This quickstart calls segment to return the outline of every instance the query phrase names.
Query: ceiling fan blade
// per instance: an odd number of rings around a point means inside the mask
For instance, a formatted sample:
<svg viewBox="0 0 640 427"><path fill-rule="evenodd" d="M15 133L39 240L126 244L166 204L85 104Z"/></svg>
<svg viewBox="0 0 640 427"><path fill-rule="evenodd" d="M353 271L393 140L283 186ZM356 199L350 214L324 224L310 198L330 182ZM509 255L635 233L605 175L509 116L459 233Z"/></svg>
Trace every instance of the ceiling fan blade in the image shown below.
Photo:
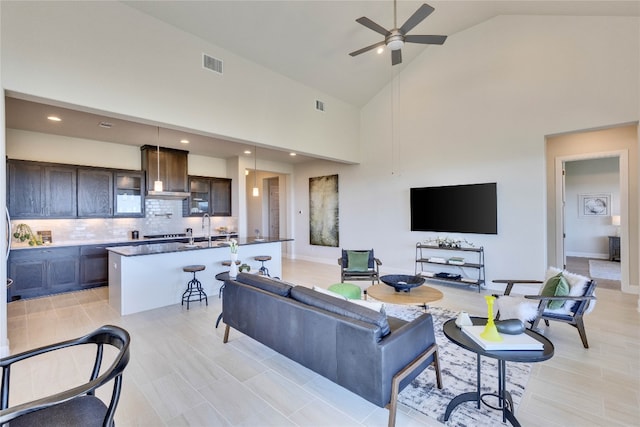
<svg viewBox="0 0 640 427"><path fill-rule="evenodd" d="M447 38L447 36L439 35L406 35L405 38L405 42L414 43L429 44L442 45Z"/></svg>
<svg viewBox="0 0 640 427"><path fill-rule="evenodd" d="M363 48L350 53L348 54L353 57L381 46L385 46L385 41L382 41Z"/></svg>
<svg viewBox="0 0 640 427"><path fill-rule="evenodd" d="M402 58L401 51L400 49L396 50L393 50L391 53L392 61L392 65L396 65L401 63L402 62Z"/></svg>
<svg viewBox="0 0 640 427"><path fill-rule="evenodd" d="M410 17L407 20L402 26L399 30L404 34L405 34L417 25L428 16L435 10L434 8L425 3Z"/></svg>
<svg viewBox="0 0 640 427"><path fill-rule="evenodd" d="M390 34L390 32L386 29L373 21L366 17L361 17L355 20L357 22L366 27L386 37L386 36Z"/></svg>

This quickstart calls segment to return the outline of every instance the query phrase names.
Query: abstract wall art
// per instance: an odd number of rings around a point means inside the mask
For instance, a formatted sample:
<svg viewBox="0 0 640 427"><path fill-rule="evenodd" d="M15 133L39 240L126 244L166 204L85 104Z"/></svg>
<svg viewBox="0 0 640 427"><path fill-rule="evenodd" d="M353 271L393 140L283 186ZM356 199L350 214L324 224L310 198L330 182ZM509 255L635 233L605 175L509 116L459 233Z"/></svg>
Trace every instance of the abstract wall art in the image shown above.
<svg viewBox="0 0 640 427"><path fill-rule="evenodd" d="M313 245L335 247L339 247L339 208L338 175L325 176L309 178L309 204L310 226L310 244Z"/></svg>

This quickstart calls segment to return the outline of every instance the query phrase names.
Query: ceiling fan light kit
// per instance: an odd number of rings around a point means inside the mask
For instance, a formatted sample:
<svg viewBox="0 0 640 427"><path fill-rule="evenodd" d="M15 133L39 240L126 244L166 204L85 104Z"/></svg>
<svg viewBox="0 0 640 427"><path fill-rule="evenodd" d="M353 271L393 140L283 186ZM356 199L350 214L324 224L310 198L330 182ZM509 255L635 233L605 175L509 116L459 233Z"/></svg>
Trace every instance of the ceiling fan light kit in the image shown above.
<svg viewBox="0 0 640 427"><path fill-rule="evenodd" d="M433 12L434 8L425 3L420 6L407 20L399 29L397 26L397 10L396 0L394 0L394 26L390 31L366 17L361 17L355 20L362 25L384 36L385 40L355 51L350 53L350 56L356 56L376 48L379 48L386 45L391 50L392 58L392 65L396 65L402 62L401 50L405 43L430 44L442 45L448 36L438 35L407 35L408 32L421 22Z"/></svg>

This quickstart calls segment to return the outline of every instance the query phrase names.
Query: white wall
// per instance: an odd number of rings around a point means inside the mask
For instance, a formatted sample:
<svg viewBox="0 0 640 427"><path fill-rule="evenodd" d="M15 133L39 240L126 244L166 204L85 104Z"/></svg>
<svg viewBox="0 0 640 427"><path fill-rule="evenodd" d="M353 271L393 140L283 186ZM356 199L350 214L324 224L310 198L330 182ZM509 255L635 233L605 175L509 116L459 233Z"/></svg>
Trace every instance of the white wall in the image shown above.
<svg viewBox="0 0 640 427"><path fill-rule="evenodd" d="M317 98L316 92L115 2L54 3L2 2L2 85L12 91L149 120L347 161L360 161L352 166L320 161L294 167L291 212L295 212L296 256L321 259L333 265L340 249L308 245L308 177L338 173L340 178L340 245L347 247L375 247L386 271L413 271L414 245L431 234L409 232L409 187L497 181L498 185L499 229L498 236L463 236L487 249L487 278L540 276L546 265L545 135L639 120L639 18L605 17L501 16L450 37L442 49L428 49L399 73L398 78L360 111L325 96L333 106L321 119L305 110L308 100ZM227 162L227 176L238 180L238 196L234 200L242 212L246 205L243 159ZM223 57L227 71L224 81L199 69L201 52ZM62 56L58 46L66 46Z"/></svg>
<svg viewBox="0 0 640 427"><path fill-rule="evenodd" d="M567 256L576 256L608 259L608 236L615 235L616 229L611 223L611 216L588 216L580 215L579 195L590 194L607 194L611 196L610 215L620 215L619 162L617 157L573 161L565 163L565 192L566 196L565 209L565 230L566 234L565 249Z"/></svg>
<svg viewBox="0 0 640 427"><path fill-rule="evenodd" d="M501 16L450 37L442 49L427 50L398 76L398 81L386 88L361 111L361 164L354 167L320 162L296 168L296 209L307 209L308 177L339 173L340 201L340 245L344 247L374 247L383 264L383 272L413 271L414 247L416 242L437 234L409 232L409 187L487 182L498 182L498 235L448 235L467 239L486 248L487 279L516 277L541 278L546 266L545 135L567 131L635 121L639 119L639 19L633 18L556 17ZM324 257L328 263L334 263L340 249L308 245L308 215L298 215L296 225L296 254L301 257Z"/></svg>
<svg viewBox="0 0 640 427"><path fill-rule="evenodd" d="M121 144L35 132L13 129L6 129L6 154L8 158L26 160L120 169L141 170L141 152L139 147ZM191 175L215 177L227 177L226 159L188 154L188 172Z"/></svg>
<svg viewBox="0 0 640 427"><path fill-rule="evenodd" d="M2 87L10 92L121 115L145 122L173 125L206 134L232 137L239 140L278 147L288 150L352 162L358 161L358 109L339 100L280 75L139 12L120 2L2 2ZM201 68L203 52L224 60L224 74L220 75ZM316 112L314 102L319 97L332 106L324 113Z"/></svg>

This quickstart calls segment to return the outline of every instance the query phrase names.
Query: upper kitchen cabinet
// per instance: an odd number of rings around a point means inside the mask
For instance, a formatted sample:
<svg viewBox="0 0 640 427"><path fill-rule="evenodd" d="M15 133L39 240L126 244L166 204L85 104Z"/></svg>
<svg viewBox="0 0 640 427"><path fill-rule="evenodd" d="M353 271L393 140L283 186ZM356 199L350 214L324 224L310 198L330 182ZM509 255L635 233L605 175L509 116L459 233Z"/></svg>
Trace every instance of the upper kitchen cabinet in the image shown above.
<svg viewBox="0 0 640 427"><path fill-rule="evenodd" d="M146 174L146 184L147 194L153 195L154 191L154 181L158 180L158 165L159 167L159 178L163 184L163 193L169 196L173 193L186 197L189 190L188 183L188 152L181 150L165 148L146 145L141 147L142 155L142 168Z"/></svg>
<svg viewBox="0 0 640 427"><path fill-rule="evenodd" d="M78 169L77 173L78 185L78 217L110 217L113 213L113 172L109 170L95 169Z"/></svg>
<svg viewBox="0 0 640 427"><path fill-rule="evenodd" d="M212 216L231 216L231 179L189 176L190 196L184 203L184 215L189 216L201 216L206 213Z"/></svg>
<svg viewBox="0 0 640 427"><path fill-rule="evenodd" d="M9 160L8 165L9 177L8 181L9 209L11 216L15 218L62 218L77 217L76 192L77 177L75 168L58 165L50 165L27 161Z"/></svg>
<svg viewBox="0 0 640 427"><path fill-rule="evenodd" d="M232 216L231 203L232 180L224 178L211 178L211 184L212 204L211 215L216 216Z"/></svg>
<svg viewBox="0 0 640 427"><path fill-rule="evenodd" d="M7 195L9 212L13 219L48 218L99 218L122 217L144 217L144 174L140 171L128 171L67 165L61 165L19 160L8 160L8 181Z"/></svg>
<svg viewBox="0 0 640 427"><path fill-rule="evenodd" d="M118 171L114 173L115 181L115 207L114 216L125 217L140 217L144 216L144 177L142 172L124 171Z"/></svg>

